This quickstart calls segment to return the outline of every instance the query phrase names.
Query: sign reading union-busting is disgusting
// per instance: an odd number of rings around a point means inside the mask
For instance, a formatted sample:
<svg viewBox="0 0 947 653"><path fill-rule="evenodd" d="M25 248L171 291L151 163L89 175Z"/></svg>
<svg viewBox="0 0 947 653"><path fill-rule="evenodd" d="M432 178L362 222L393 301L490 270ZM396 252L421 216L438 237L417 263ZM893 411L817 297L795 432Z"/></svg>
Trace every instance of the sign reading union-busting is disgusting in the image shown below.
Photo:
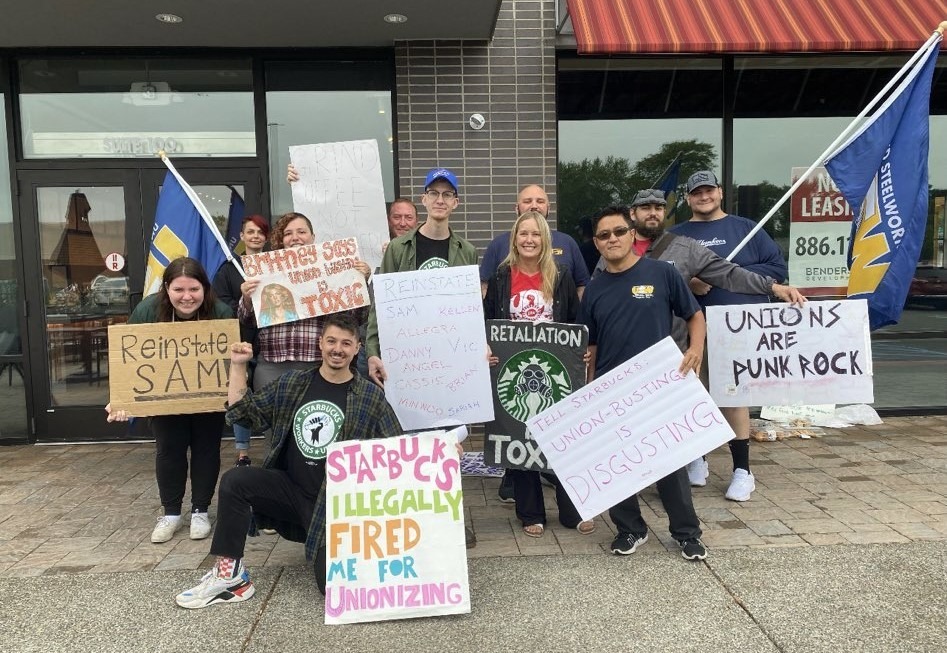
<svg viewBox="0 0 947 653"><path fill-rule="evenodd" d="M548 408L585 383L585 364L583 360L588 341L588 329L584 326L547 322L539 323L505 320L489 320L487 324L488 341L493 354L500 360L491 370L494 387L494 406L495 420L485 425L484 460L489 465L541 471L550 468L546 459L524 426L528 419Z"/></svg>
<svg viewBox="0 0 947 653"><path fill-rule="evenodd" d="M112 411L123 410L136 417L224 411L227 397L231 344L240 340L237 319L109 326L109 388Z"/></svg>

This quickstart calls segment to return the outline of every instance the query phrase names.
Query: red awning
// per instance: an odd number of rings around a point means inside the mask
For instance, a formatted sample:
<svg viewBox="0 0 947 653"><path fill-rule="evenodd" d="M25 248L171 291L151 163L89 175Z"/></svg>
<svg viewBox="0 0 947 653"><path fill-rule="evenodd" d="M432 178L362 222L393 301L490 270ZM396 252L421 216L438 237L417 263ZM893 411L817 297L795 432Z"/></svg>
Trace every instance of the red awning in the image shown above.
<svg viewBox="0 0 947 653"><path fill-rule="evenodd" d="M916 50L947 17L947 0L567 0L580 54L633 53L734 53Z"/></svg>

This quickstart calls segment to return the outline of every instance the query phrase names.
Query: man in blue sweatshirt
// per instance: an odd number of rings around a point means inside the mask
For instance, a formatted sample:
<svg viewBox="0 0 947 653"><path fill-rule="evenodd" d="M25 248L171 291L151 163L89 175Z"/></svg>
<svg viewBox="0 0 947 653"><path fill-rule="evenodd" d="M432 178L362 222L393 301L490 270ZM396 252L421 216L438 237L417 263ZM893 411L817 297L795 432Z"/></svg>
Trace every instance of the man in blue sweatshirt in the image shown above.
<svg viewBox="0 0 947 653"><path fill-rule="evenodd" d="M670 232L692 238L722 258L727 258L756 224L744 217L729 214L722 209L723 192L715 173L706 170L694 173L687 181L687 201L693 215L690 221L671 227ZM737 436L729 444L733 462L733 475L725 497L734 501L748 501L755 487L755 479L749 467L749 409L745 407L728 407L720 410ZM788 268L780 248L765 231L760 230L734 258L733 262L748 271L782 282L788 277ZM714 286L697 276L690 279L689 286L701 306L764 303L770 300L769 294L745 294ZM692 485L704 485L709 472L706 461L702 458L688 464L688 472Z"/></svg>

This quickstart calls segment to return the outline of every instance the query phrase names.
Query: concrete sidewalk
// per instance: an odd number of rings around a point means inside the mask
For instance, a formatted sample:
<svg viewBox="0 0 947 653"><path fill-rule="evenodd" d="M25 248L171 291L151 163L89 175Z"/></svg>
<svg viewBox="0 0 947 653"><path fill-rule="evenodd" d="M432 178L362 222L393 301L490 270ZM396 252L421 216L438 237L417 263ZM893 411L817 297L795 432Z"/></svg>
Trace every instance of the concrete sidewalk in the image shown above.
<svg viewBox="0 0 947 653"><path fill-rule="evenodd" d="M706 563L685 563L667 533L667 521L653 488L642 492L642 509L651 527L649 543L628 559L604 554L615 532L605 517L591 537L558 527L553 509L546 534L538 540L524 536L510 506L496 500L497 479L464 478L465 511L480 541L469 553L473 611L469 616L334 628L321 625L322 600L314 589L300 546L270 535L249 539L246 559L258 591L248 603L193 612L177 609L172 595L195 584L210 563L209 540L190 541L185 528L170 542L155 546L148 539L159 509L153 467L153 445L128 443L0 448L0 651L63 650L328 650L333 643L360 650L578 650L620 649L708 651L721 644L735 650L819 650L840 646L855 650L939 650L947 647L947 546L947 417L890 418L881 426L829 431L824 438L753 444L750 453L758 488L751 501L739 505L722 498L729 479L729 455L725 448L710 455L711 479L693 493L710 554ZM225 463L231 460L230 443L224 443ZM261 461L260 445L254 440L253 456Z"/></svg>

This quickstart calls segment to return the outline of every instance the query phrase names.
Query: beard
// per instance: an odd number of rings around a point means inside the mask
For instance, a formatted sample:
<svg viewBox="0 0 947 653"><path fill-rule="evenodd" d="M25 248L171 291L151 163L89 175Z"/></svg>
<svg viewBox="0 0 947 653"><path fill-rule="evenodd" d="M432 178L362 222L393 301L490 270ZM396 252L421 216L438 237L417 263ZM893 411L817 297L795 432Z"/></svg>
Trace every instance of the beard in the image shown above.
<svg viewBox="0 0 947 653"><path fill-rule="evenodd" d="M635 230L637 235L649 240L654 240L664 233L664 226L663 224L653 227L646 226L643 221L640 223L635 220Z"/></svg>

